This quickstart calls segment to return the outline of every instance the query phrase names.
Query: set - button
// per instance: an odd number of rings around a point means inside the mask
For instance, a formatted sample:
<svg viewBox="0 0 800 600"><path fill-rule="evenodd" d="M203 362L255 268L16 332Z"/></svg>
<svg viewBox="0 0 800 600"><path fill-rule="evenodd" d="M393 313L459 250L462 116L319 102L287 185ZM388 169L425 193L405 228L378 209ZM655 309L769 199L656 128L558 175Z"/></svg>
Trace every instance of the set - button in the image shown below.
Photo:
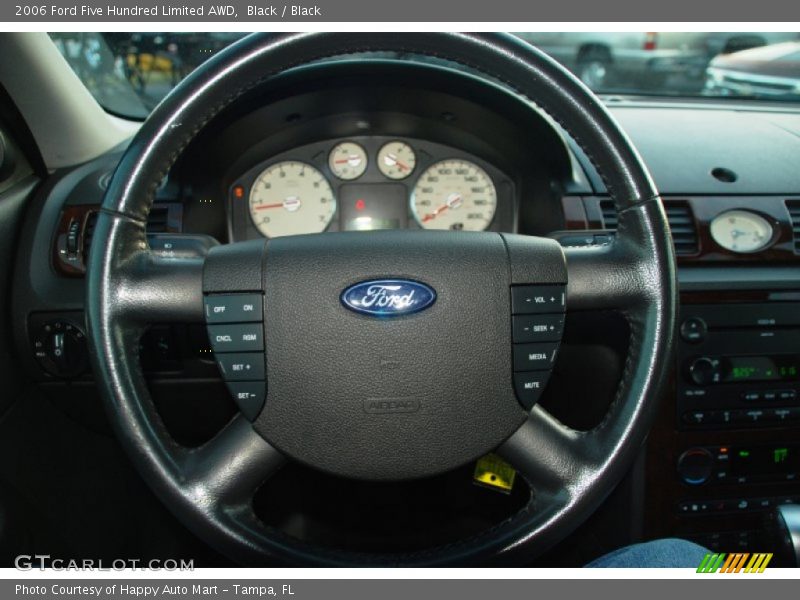
<svg viewBox="0 0 800 600"><path fill-rule="evenodd" d="M565 285L523 285L511 287L512 325L514 384L517 397L522 406L527 410L531 409L538 400L547 383L558 352L559 345L563 332L566 292Z"/></svg>
<svg viewBox="0 0 800 600"><path fill-rule="evenodd" d="M263 316L263 295L256 293L211 294L205 297L204 305L208 334L220 372L243 415L253 421L263 408L266 394Z"/></svg>

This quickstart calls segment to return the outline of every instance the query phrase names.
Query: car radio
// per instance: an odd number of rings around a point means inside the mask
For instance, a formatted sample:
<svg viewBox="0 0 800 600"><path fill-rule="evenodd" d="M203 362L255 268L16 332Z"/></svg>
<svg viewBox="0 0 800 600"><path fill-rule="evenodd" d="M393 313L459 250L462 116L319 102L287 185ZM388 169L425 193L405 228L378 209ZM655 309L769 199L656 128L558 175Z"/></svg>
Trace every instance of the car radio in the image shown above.
<svg viewBox="0 0 800 600"><path fill-rule="evenodd" d="M680 338L678 346L677 415L680 428L727 427L762 427L786 425L790 422L800 422L800 302L782 302L765 304L683 305L681 313Z"/></svg>

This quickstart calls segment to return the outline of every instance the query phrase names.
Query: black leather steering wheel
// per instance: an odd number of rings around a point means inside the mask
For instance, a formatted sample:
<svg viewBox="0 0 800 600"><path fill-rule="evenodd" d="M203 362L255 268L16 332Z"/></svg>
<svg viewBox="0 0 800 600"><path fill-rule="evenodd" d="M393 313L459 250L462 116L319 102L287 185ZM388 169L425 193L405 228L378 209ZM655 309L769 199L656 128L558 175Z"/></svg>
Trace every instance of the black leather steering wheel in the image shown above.
<svg viewBox="0 0 800 600"><path fill-rule="evenodd" d="M211 545L239 563L433 565L512 563L533 558L569 533L595 509L627 471L645 439L668 367L676 317L676 277L673 251L666 218L653 183L638 154L599 100L563 67L522 41L503 34L385 33L309 34L246 37L197 69L156 108L124 153L107 191L95 235L89 259L87 318L94 370L117 435L144 479L186 526ZM606 246L563 249L553 240L509 234L407 231L322 234L246 242L215 247L205 260L159 260L149 250L144 227L159 183L185 147L212 118L244 94L285 71L324 58L375 50L441 57L477 70L534 102L567 130L598 169L619 213L616 241ZM473 538L405 555L358 554L314 547L265 526L253 512L252 497L259 487L288 457L341 476L372 480L398 480L445 472L495 449L526 479L533 491L529 504L515 516ZM137 357L138 339L149 323L203 321L205 296L233 291L262 294L267 395L264 407L252 422L239 415L202 448L184 449L169 436L150 399ZM514 388L511 318L514 291L566 285L566 311L619 310L630 323L629 351L616 396L603 422L590 432L574 432L537 406L523 405ZM438 294L430 309L392 319L375 319L347 310L339 300L343 290L359 282L394 277L426 283ZM369 398L401 398L401 410L370 410ZM374 359L392 341L392 370L382 370Z"/></svg>

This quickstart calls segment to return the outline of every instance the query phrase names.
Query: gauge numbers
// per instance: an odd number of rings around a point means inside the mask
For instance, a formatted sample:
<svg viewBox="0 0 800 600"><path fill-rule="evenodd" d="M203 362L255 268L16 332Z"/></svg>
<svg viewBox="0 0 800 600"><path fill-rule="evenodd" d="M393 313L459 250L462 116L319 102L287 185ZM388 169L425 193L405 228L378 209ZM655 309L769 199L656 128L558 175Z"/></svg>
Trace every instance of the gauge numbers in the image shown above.
<svg viewBox="0 0 800 600"><path fill-rule="evenodd" d="M366 171L368 160L366 152L360 145L353 142L343 142L336 145L330 152L328 161L330 169L336 177L345 180L352 180L361 176Z"/></svg>
<svg viewBox="0 0 800 600"><path fill-rule="evenodd" d="M297 161L285 161L274 164L258 175L252 187L249 202L250 214L256 228L266 237L271 237L322 232L327 228L336 210L336 204L331 186L320 171L305 163Z"/></svg>
<svg viewBox="0 0 800 600"><path fill-rule="evenodd" d="M759 251L768 246L773 236L773 227L766 219L755 213L743 210L732 210L722 213L713 219L710 225L710 233L715 242L725 249L738 253L751 253Z"/></svg>
<svg viewBox="0 0 800 600"><path fill-rule="evenodd" d="M406 143L397 141L393 141L382 146L377 155L377 162L380 172L388 178L396 180L404 179L413 172L416 162L416 156L412 148Z"/></svg>
<svg viewBox="0 0 800 600"><path fill-rule="evenodd" d="M489 175L480 167L470 161L451 159L433 164L421 175L412 194L411 203L412 212L420 226L427 229L444 229L477 231L484 230L490 225L495 213L497 201L496 189Z"/></svg>

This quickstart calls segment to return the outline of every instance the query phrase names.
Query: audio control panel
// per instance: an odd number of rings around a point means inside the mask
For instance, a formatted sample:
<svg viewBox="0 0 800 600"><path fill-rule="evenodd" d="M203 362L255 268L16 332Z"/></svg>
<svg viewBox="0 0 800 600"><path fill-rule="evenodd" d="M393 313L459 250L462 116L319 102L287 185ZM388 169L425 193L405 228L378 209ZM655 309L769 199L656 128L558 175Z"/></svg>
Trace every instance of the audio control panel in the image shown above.
<svg viewBox="0 0 800 600"><path fill-rule="evenodd" d="M517 399L526 410L530 410L538 400L546 385L556 358L563 332L566 297L565 285L517 285L511 287L513 358L514 383Z"/></svg>
<svg viewBox="0 0 800 600"><path fill-rule="evenodd" d="M775 302L762 304L686 305L682 306L677 365L677 417L679 429L776 427L800 423L800 302Z"/></svg>

